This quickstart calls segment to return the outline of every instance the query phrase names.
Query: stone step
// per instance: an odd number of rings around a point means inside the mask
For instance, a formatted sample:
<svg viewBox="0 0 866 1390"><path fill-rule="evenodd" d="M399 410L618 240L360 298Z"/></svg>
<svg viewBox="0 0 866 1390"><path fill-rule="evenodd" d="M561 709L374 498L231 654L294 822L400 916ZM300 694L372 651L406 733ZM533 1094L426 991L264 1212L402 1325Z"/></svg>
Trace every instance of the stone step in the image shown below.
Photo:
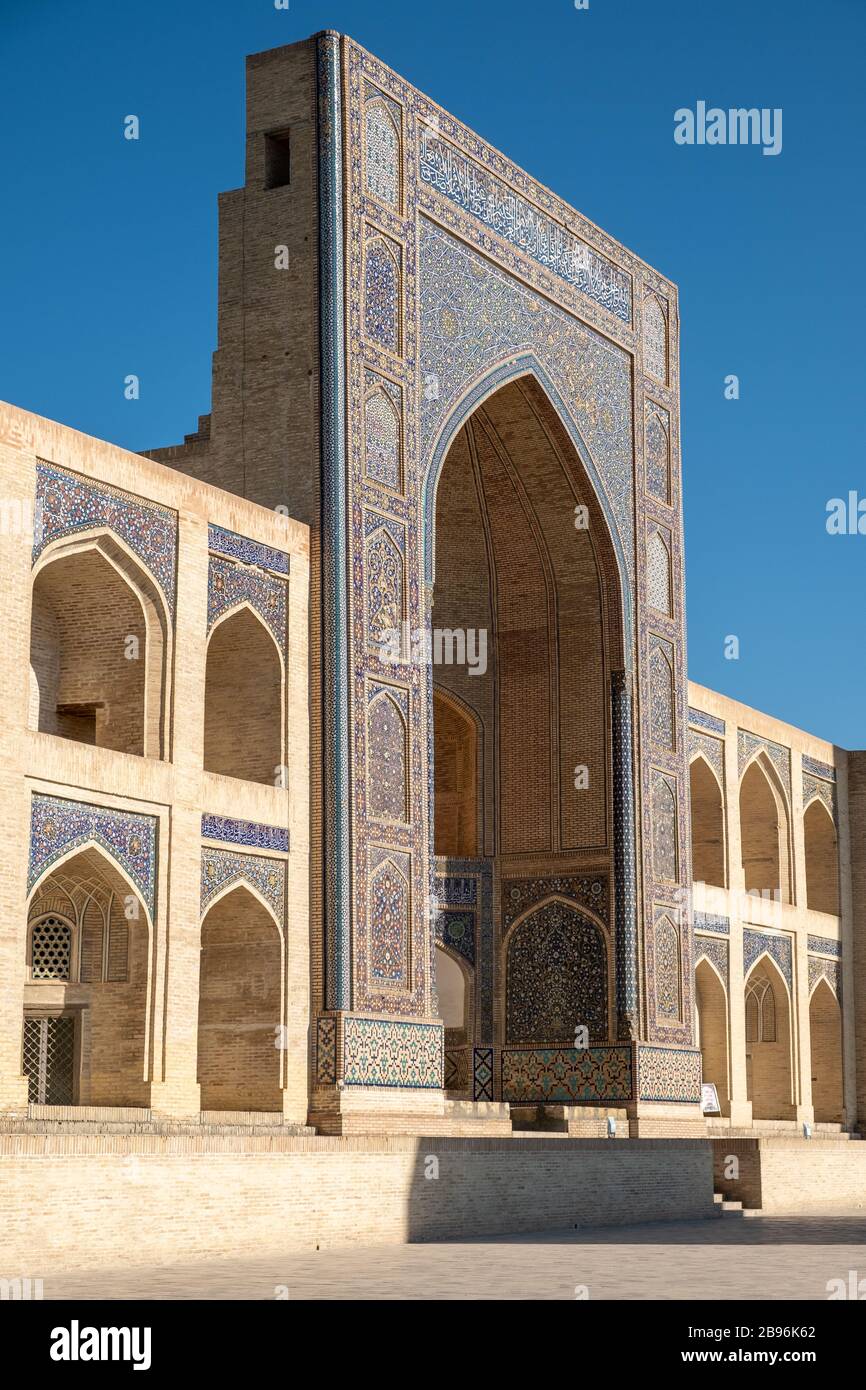
<svg viewBox="0 0 866 1390"><path fill-rule="evenodd" d="M744 1213L743 1205L741 1201L729 1199L722 1193L715 1192L713 1195L714 1204L718 1215L742 1217Z"/></svg>

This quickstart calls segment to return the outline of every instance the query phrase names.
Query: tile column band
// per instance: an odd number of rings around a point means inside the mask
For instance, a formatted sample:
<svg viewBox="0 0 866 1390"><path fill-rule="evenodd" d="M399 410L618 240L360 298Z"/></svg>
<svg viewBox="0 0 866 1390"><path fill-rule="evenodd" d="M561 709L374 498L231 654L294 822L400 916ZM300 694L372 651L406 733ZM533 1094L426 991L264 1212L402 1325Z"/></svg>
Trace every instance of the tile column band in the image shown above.
<svg viewBox="0 0 866 1390"><path fill-rule="evenodd" d="M324 711L324 893L326 928L326 1006L332 1009L349 1008L351 1003L349 814L350 810L348 708L349 688L346 556L345 343L344 298L342 113L339 37L330 31L318 35L318 119L322 519L322 583Z"/></svg>
<svg viewBox="0 0 866 1390"><path fill-rule="evenodd" d="M614 887L615 909L617 1034L620 1041L638 1037L638 1013L635 854L635 821L631 690L626 672L619 671L612 674L612 717L614 817Z"/></svg>

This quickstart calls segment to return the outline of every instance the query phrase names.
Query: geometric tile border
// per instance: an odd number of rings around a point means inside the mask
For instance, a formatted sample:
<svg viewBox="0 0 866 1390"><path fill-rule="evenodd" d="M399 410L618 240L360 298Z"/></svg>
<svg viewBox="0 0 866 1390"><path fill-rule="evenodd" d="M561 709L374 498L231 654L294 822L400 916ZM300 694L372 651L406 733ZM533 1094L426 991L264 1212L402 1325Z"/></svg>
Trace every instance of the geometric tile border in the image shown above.
<svg viewBox="0 0 866 1390"><path fill-rule="evenodd" d="M218 526L210 525L208 529L208 546L209 550L248 565L254 565L262 569L285 575L289 575L289 558L288 554L242 536Z"/></svg>
<svg viewBox="0 0 866 1390"><path fill-rule="evenodd" d="M807 939L807 952L825 955L837 959L841 959L842 953L842 944L839 940L810 934Z"/></svg>
<svg viewBox="0 0 866 1390"><path fill-rule="evenodd" d="M202 817L201 834L204 839L214 840L253 848L266 849L284 853L289 851L289 833L287 828L270 826L252 822L235 820L231 818L205 813Z"/></svg>

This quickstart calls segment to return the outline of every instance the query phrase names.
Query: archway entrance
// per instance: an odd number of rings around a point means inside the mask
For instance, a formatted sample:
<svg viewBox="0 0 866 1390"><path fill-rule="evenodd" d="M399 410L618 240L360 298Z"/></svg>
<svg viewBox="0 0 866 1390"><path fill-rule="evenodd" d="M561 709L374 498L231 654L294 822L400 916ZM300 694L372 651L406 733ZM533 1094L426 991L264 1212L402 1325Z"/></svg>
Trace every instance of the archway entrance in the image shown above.
<svg viewBox="0 0 866 1390"><path fill-rule="evenodd" d="M702 1069L702 1081L715 1084L722 1116L730 1113L727 995L721 979L707 959L703 957L696 966L697 1042L701 1049Z"/></svg>
<svg viewBox="0 0 866 1390"><path fill-rule="evenodd" d="M280 1086L281 986L281 939L271 912L246 888L239 885L211 905L203 921L198 1028L198 1070L202 1111L279 1111L283 1102Z"/></svg>
<svg viewBox="0 0 866 1390"><path fill-rule="evenodd" d="M809 1010L811 1050L812 1096L816 1122L842 1123L844 1119L841 1012L837 998L826 979L819 979L811 996Z"/></svg>
<svg viewBox="0 0 866 1390"><path fill-rule="evenodd" d="M506 967L504 942L485 945L494 959L475 965L491 969L500 983L494 1031L501 1043L519 1042L574 1044L574 1029L587 1023L594 1041L610 1038L607 944L599 929L579 912L580 877L590 866L606 903L612 892L611 676L623 663L622 614L616 556L605 518L573 443L538 380L528 374L501 387L480 404L455 435L442 467L435 496L434 587L432 614L435 852L442 857L484 854L495 861L505 907L513 884L526 878L530 864L538 908L552 891L564 900L544 910L562 920L536 922L545 942L540 954L524 934L512 935ZM538 1008L539 991L554 989L556 1008ZM661 698L672 718L670 670Z"/></svg>
<svg viewBox="0 0 866 1390"><path fill-rule="evenodd" d="M785 796L775 770L763 753L749 764L741 781L739 797L742 859L746 891L786 903L790 901L789 836L789 823Z"/></svg>
<svg viewBox="0 0 866 1390"><path fill-rule="evenodd" d="M24 1070L28 1074L30 1101L35 1103L142 1107L148 1105L150 1088L146 1075L150 928L145 907L127 879L98 847L89 847L70 857L38 883L28 910L24 1038Z"/></svg>
<svg viewBox="0 0 866 1390"><path fill-rule="evenodd" d="M769 956L762 956L754 966L745 982L745 1002L747 1089L754 1119L796 1119L792 1080L792 1038L789 995L783 978Z"/></svg>

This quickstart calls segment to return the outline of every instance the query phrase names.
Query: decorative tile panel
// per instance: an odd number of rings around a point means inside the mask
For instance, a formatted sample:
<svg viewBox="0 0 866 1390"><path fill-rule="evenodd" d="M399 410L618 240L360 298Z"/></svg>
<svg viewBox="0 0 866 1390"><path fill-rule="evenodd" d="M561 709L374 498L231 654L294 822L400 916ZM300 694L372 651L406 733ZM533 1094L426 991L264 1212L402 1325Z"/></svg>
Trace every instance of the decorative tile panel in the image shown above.
<svg viewBox="0 0 866 1390"><path fill-rule="evenodd" d="M826 807L835 822L837 818L836 801L836 789L835 784L803 772L802 777L802 788L803 806L805 810L811 801L816 797L821 800Z"/></svg>
<svg viewBox="0 0 866 1390"><path fill-rule="evenodd" d="M400 156L399 111L395 120L394 105L375 89L369 88L365 109L365 172L367 193L395 210L399 209L400 193Z"/></svg>
<svg viewBox="0 0 866 1390"><path fill-rule="evenodd" d="M368 774L369 778L368 803L370 816L378 820L405 823L409 818L408 737L408 692L396 687L371 682L367 712Z"/></svg>
<svg viewBox="0 0 866 1390"><path fill-rule="evenodd" d="M395 356L399 355L401 340L401 255L399 245L368 227L365 250L364 271L364 328L367 337Z"/></svg>
<svg viewBox="0 0 866 1390"><path fill-rule="evenodd" d="M672 778L655 769L652 776L653 871L657 879L676 883L678 876L678 842L676 784Z"/></svg>
<svg viewBox="0 0 866 1390"><path fill-rule="evenodd" d="M842 944L840 940L810 934L807 938L807 951L829 956L840 960L842 956Z"/></svg>
<svg viewBox="0 0 866 1390"><path fill-rule="evenodd" d="M820 979L826 979L837 998L841 1000L841 965L837 962L812 956L808 957L808 971L809 991L810 995Z"/></svg>
<svg viewBox="0 0 866 1390"><path fill-rule="evenodd" d="M401 435L402 393L399 387L368 369L365 375L367 392L364 405L365 475L368 480L396 491L402 489L402 456Z"/></svg>
<svg viewBox="0 0 866 1390"><path fill-rule="evenodd" d="M644 425L645 435L646 485L649 494L665 504L671 504L671 474L670 413L649 399L645 403Z"/></svg>
<svg viewBox="0 0 866 1390"><path fill-rule="evenodd" d="M316 1044L316 1070L317 1082L322 1085L336 1084L337 1078L337 1019L333 1016L320 1016L317 1021Z"/></svg>
<svg viewBox="0 0 866 1390"><path fill-rule="evenodd" d="M792 941L789 935L777 935L746 927L743 931L743 973L746 978L754 964L765 952L773 959L791 990L793 986Z"/></svg>
<svg viewBox="0 0 866 1390"><path fill-rule="evenodd" d="M658 612L668 617L672 616L672 588L670 542L669 534L662 527L653 527L649 533L647 544L647 599L650 606Z"/></svg>
<svg viewBox="0 0 866 1390"><path fill-rule="evenodd" d="M202 825L201 832L204 839L214 840L247 847L271 850L286 853L289 849L289 833L287 827L277 827L205 813L202 817Z"/></svg>
<svg viewBox="0 0 866 1390"><path fill-rule="evenodd" d="M791 783L791 771L790 750L776 743L738 728L738 772L741 777L748 763L756 752L763 751L777 770L783 785L790 795Z"/></svg>
<svg viewBox="0 0 866 1390"><path fill-rule="evenodd" d="M724 743L719 739L694 730L689 730L689 755L692 760L697 753L703 755L709 765L714 771L719 780L720 787L724 787Z"/></svg>
<svg viewBox="0 0 866 1390"><path fill-rule="evenodd" d="M28 892L52 865L72 850L93 841L101 847L111 859L121 866L139 891L152 918L155 906L157 855L157 821L155 817L34 793L31 802L31 825L28 882Z"/></svg>
<svg viewBox="0 0 866 1390"><path fill-rule="evenodd" d="M201 868L201 911L203 915L211 902L228 884L245 883L255 888L272 909L278 921L283 924L285 912L286 865L285 861L205 847L202 851Z"/></svg>
<svg viewBox="0 0 866 1390"><path fill-rule="evenodd" d="M210 551L246 565L250 565L288 577L290 560L287 553L235 533L216 525L208 525L208 546Z"/></svg>
<svg viewBox="0 0 866 1390"><path fill-rule="evenodd" d="M650 635L650 725L654 745L659 749L673 750L675 743L674 690L674 649L673 644L654 634Z"/></svg>
<svg viewBox="0 0 866 1390"><path fill-rule="evenodd" d="M730 919L726 916L695 912L694 917L694 928L696 932L710 932L727 936L730 932Z"/></svg>
<svg viewBox="0 0 866 1390"><path fill-rule="evenodd" d="M132 550L163 592L170 614L174 614L177 538L177 513L150 501L132 496L106 484L96 484L78 475L37 459L36 472L36 514L39 519L33 550L34 563L50 543L67 536L103 527L112 531Z"/></svg>
<svg viewBox="0 0 866 1390"><path fill-rule="evenodd" d="M473 1051L473 1101L493 1101L494 1063L494 1056L492 1047L475 1047Z"/></svg>
<svg viewBox="0 0 866 1390"><path fill-rule="evenodd" d="M724 735L726 728L725 721L713 715L690 706L688 710L689 722L712 733Z"/></svg>
<svg viewBox="0 0 866 1390"><path fill-rule="evenodd" d="M594 922L564 902L553 900L539 908L515 927L508 941L506 968L506 1037L509 1044L521 1042L573 1042L578 1026L587 1026L592 1042L608 1037L607 947L603 934Z"/></svg>
<svg viewBox="0 0 866 1390"><path fill-rule="evenodd" d="M521 253L555 274L627 324L631 319L631 278L512 190L485 169L441 138L438 133L422 125L419 149L419 175L421 181L483 223L488 229L520 249Z"/></svg>
<svg viewBox="0 0 866 1390"><path fill-rule="evenodd" d="M660 383L668 384L668 354L667 307L655 293L645 292L643 302L643 350L645 370Z"/></svg>
<svg viewBox="0 0 866 1390"><path fill-rule="evenodd" d="M533 904L553 895L559 895L574 900L575 904L587 908L605 924L610 921L608 875L603 872L576 876L540 877L517 879L508 878L503 880L501 894L501 912L503 931Z"/></svg>
<svg viewBox="0 0 866 1390"><path fill-rule="evenodd" d="M701 1054L699 1050L669 1048L640 1044L637 1049L638 1095L641 1100L650 1101L699 1104L701 1097Z"/></svg>
<svg viewBox="0 0 866 1390"><path fill-rule="evenodd" d="M802 768L803 772L832 782L836 782L836 770L832 766L811 758L806 755L802 755Z"/></svg>
<svg viewBox="0 0 866 1390"><path fill-rule="evenodd" d="M259 615L275 638L281 653L285 656L287 632L287 593L285 581L274 577L255 566L237 563L218 555L211 555L209 561L208 592L208 632L210 632L219 618L230 610L247 602Z"/></svg>
<svg viewBox="0 0 866 1390"><path fill-rule="evenodd" d="M715 967L727 987L729 982L728 949L728 943L717 937L706 937L696 933L694 961L696 967L702 958L709 960Z"/></svg>
<svg viewBox="0 0 866 1390"><path fill-rule="evenodd" d="M627 1043L581 1049L548 1047L544 1048L504 1047L501 1056L501 1095L503 1100L513 1103L528 1102L571 1103L576 1102L621 1103L631 1099L633 1087L632 1048Z"/></svg>
<svg viewBox="0 0 866 1390"><path fill-rule="evenodd" d="M414 1089L441 1089L443 1080L444 1031L440 1026L411 1021L376 1019L347 1015L343 1022L343 1081L346 1086L399 1087Z"/></svg>
<svg viewBox="0 0 866 1390"><path fill-rule="evenodd" d="M410 864L408 856L382 849L372 850L369 878L370 975L378 986L406 988L408 976L411 919Z"/></svg>
<svg viewBox="0 0 866 1390"><path fill-rule="evenodd" d="M666 912L655 921L654 966L656 1006L656 1014L659 1019L678 1022L682 1017L681 972L681 958L679 930Z"/></svg>

